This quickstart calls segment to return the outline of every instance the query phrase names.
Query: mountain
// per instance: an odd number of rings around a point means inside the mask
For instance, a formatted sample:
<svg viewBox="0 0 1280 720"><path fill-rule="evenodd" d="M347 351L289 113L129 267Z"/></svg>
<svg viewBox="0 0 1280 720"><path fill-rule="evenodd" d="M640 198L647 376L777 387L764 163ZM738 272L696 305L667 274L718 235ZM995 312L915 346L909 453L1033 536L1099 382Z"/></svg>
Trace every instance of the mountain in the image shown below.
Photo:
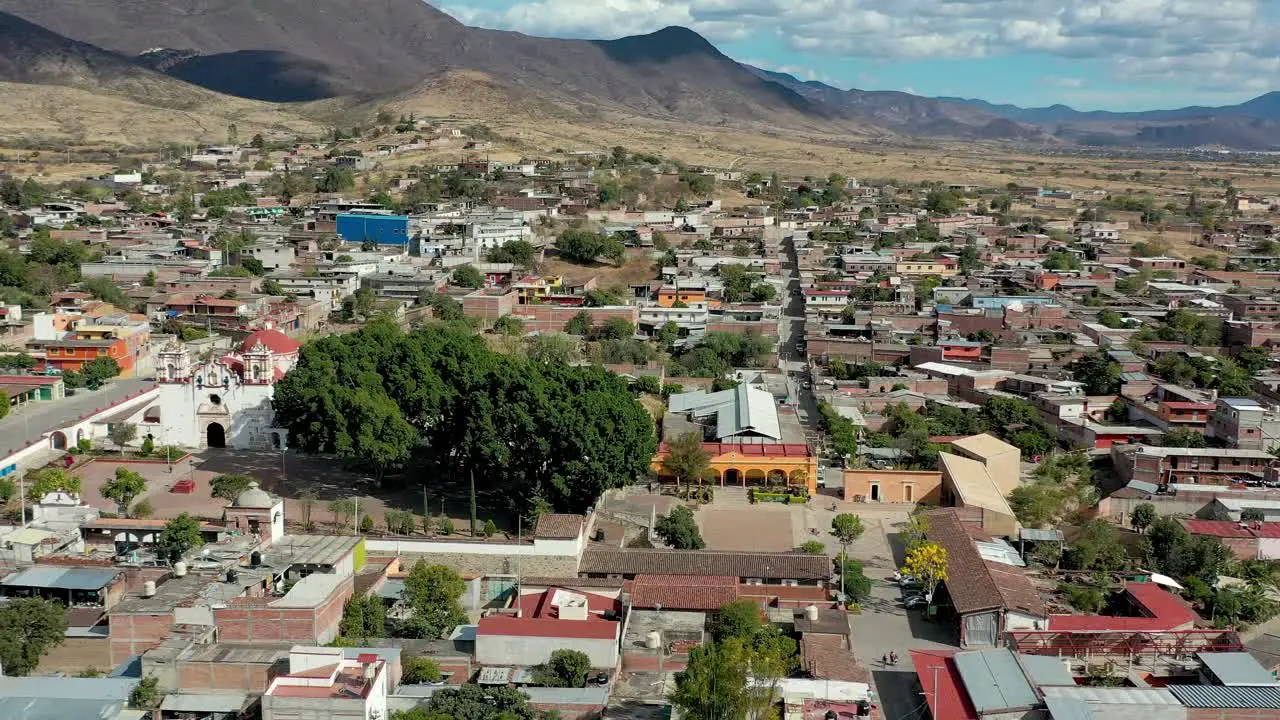
<svg viewBox="0 0 1280 720"><path fill-rule="evenodd" d="M1280 92L1271 92L1236 105L1216 107L1193 106L1174 109L1126 112L1098 111L1080 111L1061 104L1038 108L1027 108L1006 104L997 105L982 100L943 97L936 100L962 105L1017 121L1035 123L1055 123L1117 121L1156 122L1228 117L1280 122Z"/></svg>
<svg viewBox="0 0 1280 720"><path fill-rule="evenodd" d="M28 139L58 136L135 145L152 145L158 138L196 141L224 135L227 124L234 123L248 132L277 131L293 134L320 131L317 124L281 111L278 107L232 97L223 96L140 65L133 58L63 36L8 13L0 12L0 115L0 139Z"/></svg>
<svg viewBox="0 0 1280 720"><path fill-rule="evenodd" d="M131 58L107 51L86 43L74 41L7 13L0 12L0 80L37 85L58 85L86 90L115 92L134 98L150 98L165 106L183 106L204 100L208 93L137 65Z"/></svg>
<svg viewBox="0 0 1280 720"><path fill-rule="evenodd" d="M997 114L976 109L964 104L893 91L843 90L817 81L802 81L789 74L747 66L757 76L791 90L815 103L835 108L845 115L881 127L908 135L984 139L1041 139L1044 135L1039 129L1022 125Z"/></svg>
<svg viewBox="0 0 1280 720"><path fill-rule="evenodd" d="M1131 112L1079 111L1064 105L1035 108L1023 108L1012 105L999 105L976 99L938 98L940 101L999 116L1011 121L1038 125L1062 141L1083 145L1170 148L1203 147L1221 147L1251 151L1272 151L1280 148L1280 92L1272 92L1236 105L1217 107L1194 106L1174 109Z"/></svg>
<svg viewBox="0 0 1280 720"><path fill-rule="evenodd" d="M53 32L140 61L171 76L223 93L283 103L340 96L379 97L403 93L452 71L480 72L516 91L533 91L582 108L639 112L653 117L720 122L726 118L793 125L838 119L838 114L774 83L765 82L723 54L699 35L684 28L667 28L650 34L607 41L536 38L518 33L471 28L419 0L270 0L0 0L0 8Z"/></svg>
<svg viewBox="0 0 1280 720"><path fill-rule="evenodd" d="M274 105L227 105L260 116L266 106L283 113L365 111L383 104L441 104L466 110L469 91L483 92L487 111L503 113L503 102L580 119L647 118L703 125L750 125L770 132L804 130L837 134L1163 147L1214 145L1252 150L1276 148L1280 132L1280 92L1226 108L1185 108L1144 113L1081 112L1065 106L1027 108L954 98L928 98L900 92L847 90L739 64L692 30L672 26L647 34L602 41L543 38L471 27L418 0L0 0L0 82L62 86L96 94L113 93L154 107L210 106L230 96Z"/></svg>

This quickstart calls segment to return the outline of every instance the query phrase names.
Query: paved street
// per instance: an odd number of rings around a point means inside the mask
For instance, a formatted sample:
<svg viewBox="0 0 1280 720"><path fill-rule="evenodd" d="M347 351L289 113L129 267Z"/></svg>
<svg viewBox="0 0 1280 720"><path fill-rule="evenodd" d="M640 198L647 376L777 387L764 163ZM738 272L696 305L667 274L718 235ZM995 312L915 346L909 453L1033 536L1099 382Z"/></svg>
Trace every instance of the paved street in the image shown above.
<svg viewBox="0 0 1280 720"><path fill-rule="evenodd" d="M77 390L74 396L55 401L30 403L0 421L0 456L21 449L31 442L39 439L42 434L71 422L83 416L152 385L153 381L132 379L128 380L115 380L96 391L84 389Z"/></svg>
<svg viewBox="0 0 1280 720"><path fill-rule="evenodd" d="M850 555L864 561L864 573L873 580L872 596L863 606L863 613L852 617L854 653L872 672L884 717L896 720L912 720L929 716L925 701L921 694L908 651L912 649L954 648L958 639L950 626L926 621L919 610L907 610L902 605L901 592L890 576L904 555L896 534L906 513L879 515L860 511L868 530L851 548ZM898 664L885 666L880 658L891 651L898 652Z"/></svg>

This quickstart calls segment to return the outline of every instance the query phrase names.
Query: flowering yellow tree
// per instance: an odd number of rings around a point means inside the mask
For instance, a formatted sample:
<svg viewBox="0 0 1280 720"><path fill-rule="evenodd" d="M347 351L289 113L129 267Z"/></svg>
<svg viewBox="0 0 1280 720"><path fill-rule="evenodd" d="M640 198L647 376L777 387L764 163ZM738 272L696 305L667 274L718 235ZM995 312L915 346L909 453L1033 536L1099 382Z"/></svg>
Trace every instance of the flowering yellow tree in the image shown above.
<svg viewBox="0 0 1280 720"><path fill-rule="evenodd" d="M926 541L918 544L906 557L903 570L917 579L925 589L927 601L932 602L933 596L939 583L947 580L948 558L947 551L935 542Z"/></svg>

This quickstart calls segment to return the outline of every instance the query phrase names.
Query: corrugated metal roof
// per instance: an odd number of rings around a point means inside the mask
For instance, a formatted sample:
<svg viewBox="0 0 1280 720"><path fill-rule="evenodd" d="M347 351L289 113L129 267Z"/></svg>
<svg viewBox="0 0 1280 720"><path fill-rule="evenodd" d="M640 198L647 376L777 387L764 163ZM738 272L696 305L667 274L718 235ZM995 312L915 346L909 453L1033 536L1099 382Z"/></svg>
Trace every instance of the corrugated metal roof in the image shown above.
<svg viewBox="0 0 1280 720"><path fill-rule="evenodd" d="M12 587L30 587L71 590L98 590L108 585L121 571L115 569L69 568L50 566L34 566L5 577L1 584Z"/></svg>
<svg viewBox="0 0 1280 720"><path fill-rule="evenodd" d="M57 537L56 533L36 528L23 528L2 537L1 541L25 545L35 545L51 538Z"/></svg>
<svg viewBox="0 0 1280 720"><path fill-rule="evenodd" d="M246 703L248 696L242 693L219 694L172 694L165 696L160 710L170 712L213 713L239 713Z"/></svg>
<svg viewBox="0 0 1280 720"><path fill-rule="evenodd" d="M1039 655L1017 654L1016 658L1018 663L1036 686L1076 686L1075 680L1062 659L1056 657Z"/></svg>
<svg viewBox="0 0 1280 720"><path fill-rule="evenodd" d="M1038 703L1037 697L1013 655L1007 648L957 653L954 657L955 664L964 684L965 689L979 714L1022 708L1035 707Z"/></svg>
<svg viewBox="0 0 1280 720"><path fill-rule="evenodd" d="M1165 688L1136 688L1122 687L1118 688L1081 686L1073 687L1059 687L1050 686L1041 688L1045 698L1054 697L1076 699L1098 704L1117 705L1176 706L1181 704L1171 691ZM1191 686L1169 686L1173 687L1193 687Z"/></svg>
<svg viewBox="0 0 1280 720"><path fill-rule="evenodd" d="M1246 652L1201 652L1196 656L1221 684L1227 686L1274 686L1278 684L1275 677L1259 663L1253 656Z"/></svg>
<svg viewBox="0 0 1280 720"><path fill-rule="evenodd" d="M1064 542L1064 537L1062 531L1057 529L1045 529L1024 527L1020 529L1020 538L1024 540L1041 541L1051 541Z"/></svg>
<svg viewBox="0 0 1280 720"><path fill-rule="evenodd" d="M72 718L76 720L115 720L125 708L125 702L120 700L68 699L54 698L22 698L0 697L0 717L27 720L68 720Z"/></svg>
<svg viewBox="0 0 1280 720"><path fill-rule="evenodd" d="M1196 708L1249 709L1261 708L1266 709L1280 709L1280 687L1256 687L1238 686L1234 687L1193 685L1172 685L1167 688L1185 706Z"/></svg>
<svg viewBox="0 0 1280 720"><path fill-rule="evenodd" d="M1045 701L1052 720L1097 720L1089 703L1081 699L1061 697L1046 697Z"/></svg>
<svg viewBox="0 0 1280 720"><path fill-rule="evenodd" d="M976 541L975 545L984 560L1019 567L1025 567L1026 563L1015 548L1005 541L998 539L990 542Z"/></svg>
<svg viewBox="0 0 1280 720"><path fill-rule="evenodd" d="M16 677L0 676L0 698L44 698L62 700L127 700L130 693L139 680L135 678L75 678L53 677ZM0 717L11 717L1 713Z"/></svg>
<svg viewBox="0 0 1280 720"><path fill-rule="evenodd" d="M1142 492L1150 494L1155 494L1159 492L1159 487L1157 484L1138 480L1131 480L1127 483L1126 487Z"/></svg>

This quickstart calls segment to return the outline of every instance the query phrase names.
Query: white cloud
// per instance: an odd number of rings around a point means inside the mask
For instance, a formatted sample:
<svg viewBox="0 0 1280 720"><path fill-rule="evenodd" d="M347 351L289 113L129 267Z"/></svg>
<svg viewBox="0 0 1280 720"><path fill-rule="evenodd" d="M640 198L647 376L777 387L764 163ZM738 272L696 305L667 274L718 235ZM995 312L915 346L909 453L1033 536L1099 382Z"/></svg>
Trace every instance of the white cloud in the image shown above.
<svg viewBox="0 0 1280 720"><path fill-rule="evenodd" d="M1074 77L1061 77L1051 76L1040 79L1042 83L1052 87L1064 89L1079 89L1084 87L1086 83L1083 79Z"/></svg>
<svg viewBox="0 0 1280 720"><path fill-rule="evenodd" d="M515 3L500 11L445 7L465 22L544 35L609 38L652 31L667 25L685 25L718 42L764 36L803 53L882 60L986 57L1036 52L1072 59L1091 58L1107 64L1116 80L1138 83L1173 82L1202 90L1265 89L1280 68L1280 61L1271 39L1280 34L1280 24L1269 0L805 0L509 0Z"/></svg>

